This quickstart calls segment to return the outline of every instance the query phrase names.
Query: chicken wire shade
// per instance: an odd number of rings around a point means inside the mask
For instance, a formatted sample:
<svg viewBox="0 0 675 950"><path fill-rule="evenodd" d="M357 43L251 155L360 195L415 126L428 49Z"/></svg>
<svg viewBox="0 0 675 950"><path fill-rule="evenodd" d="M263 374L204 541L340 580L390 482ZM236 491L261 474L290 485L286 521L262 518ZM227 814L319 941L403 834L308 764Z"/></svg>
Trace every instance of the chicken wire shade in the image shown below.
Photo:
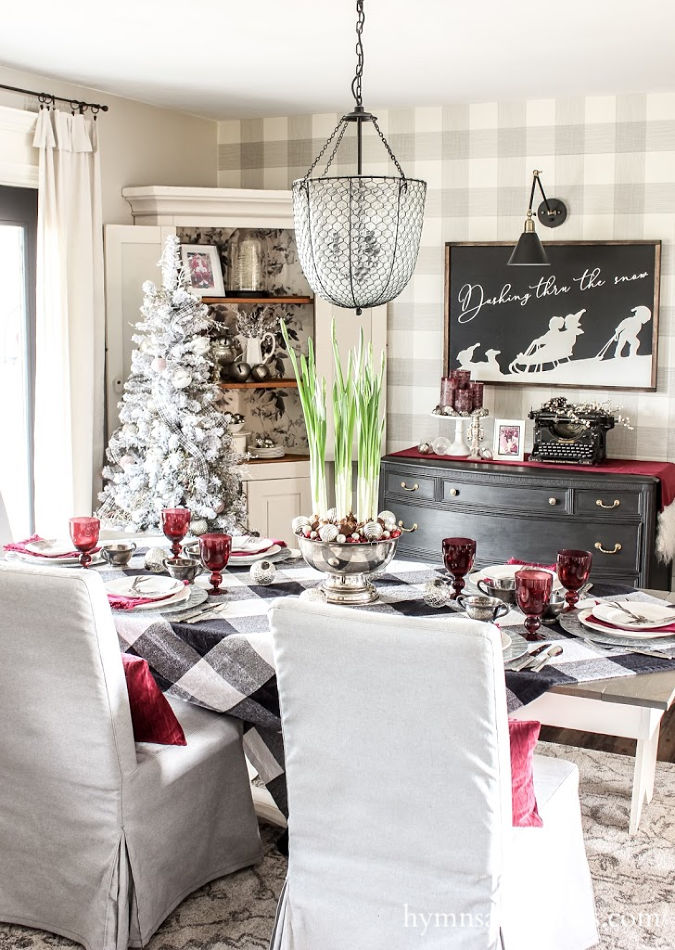
<svg viewBox="0 0 675 950"><path fill-rule="evenodd" d="M423 221L426 187L425 181L400 177L375 177L361 175L345 177L302 178L293 182L293 200L297 246L301 266L313 292L339 307L361 309L384 304L398 296L410 280L416 263Z"/></svg>

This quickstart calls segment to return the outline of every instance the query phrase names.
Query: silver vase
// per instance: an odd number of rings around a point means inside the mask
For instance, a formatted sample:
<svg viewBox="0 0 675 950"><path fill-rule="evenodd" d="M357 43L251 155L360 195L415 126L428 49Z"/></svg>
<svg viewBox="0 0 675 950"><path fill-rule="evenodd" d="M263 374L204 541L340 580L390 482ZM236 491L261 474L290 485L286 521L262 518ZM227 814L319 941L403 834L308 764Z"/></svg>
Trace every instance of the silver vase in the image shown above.
<svg viewBox="0 0 675 950"><path fill-rule="evenodd" d="M385 568L391 561L395 555L398 538L370 542L348 543L326 542L298 536L298 542L301 553L309 566L328 575L321 587L327 602L342 605L361 606L375 602L378 598L377 590L369 580L369 575Z"/></svg>

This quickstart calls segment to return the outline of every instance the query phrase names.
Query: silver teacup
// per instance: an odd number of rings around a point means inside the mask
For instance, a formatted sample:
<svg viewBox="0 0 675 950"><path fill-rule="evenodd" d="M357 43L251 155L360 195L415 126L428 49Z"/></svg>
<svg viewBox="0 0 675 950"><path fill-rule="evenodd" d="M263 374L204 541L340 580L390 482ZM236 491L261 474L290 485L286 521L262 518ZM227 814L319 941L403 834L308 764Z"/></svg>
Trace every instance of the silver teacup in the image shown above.
<svg viewBox="0 0 675 950"><path fill-rule="evenodd" d="M505 603L510 604L515 602L515 577L503 577L505 578L487 579L481 579L477 581L476 585L481 592L490 597L496 598Z"/></svg>
<svg viewBox="0 0 675 950"><path fill-rule="evenodd" d="M112 567L125 567L129 562L137 546L136 543L128 541L122 541L118 542L114 542L103 545L101 549L101 555Z"/></svg>
<svg viewBox="0 0 675 950"><path fill-rule="evenodd" d="M509 610L509 606L498 598L481 595L463 595L457 598L457 602L471 619L487 622L493 622L500 617L505 615Z"/></svg>
<svg viewBox="0 0 675 950"><path fill-rule="evenodd" d="M170 576L176 579L193 583L196 577L204 571L203 567L200 561L196 558L179 556L164 559L163 563Z"/></svg>

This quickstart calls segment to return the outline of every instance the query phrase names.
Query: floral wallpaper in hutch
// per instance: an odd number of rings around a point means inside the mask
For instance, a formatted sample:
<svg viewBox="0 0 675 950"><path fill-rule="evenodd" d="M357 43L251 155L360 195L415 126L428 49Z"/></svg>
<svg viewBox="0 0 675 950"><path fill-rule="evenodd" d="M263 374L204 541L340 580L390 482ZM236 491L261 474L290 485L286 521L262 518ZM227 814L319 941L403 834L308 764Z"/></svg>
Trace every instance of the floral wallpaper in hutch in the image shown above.
<svg viewBox="0 0 675 950"><path fill-rule="evenodd" d="M245 415L245 430L251 433L250 443L254 443L257 435L268 436L277 444L281 444L292 454L308 454L308 445L299 397L296 389L261 389L223 390L222 403L224 408ZM262 243L267 292L272 296L311 296L311 291L299 265L293 232L285 229L246 229ZM313 334L313 305L270 304L262 311L261 320L275 335L275 352L268 361L271 377L293 378L293 372L280 330L280 319L285 321L296 350L306 354L308 338ZM178 228L180 243L214 245L218 247L225 286L227 290L230 265L229 246L238 229L226 228ZM259 304L229 304L225 302L210 305L213 317L243 349L245 345L244 337L237 330L238 318L259 308Z"/></svg>

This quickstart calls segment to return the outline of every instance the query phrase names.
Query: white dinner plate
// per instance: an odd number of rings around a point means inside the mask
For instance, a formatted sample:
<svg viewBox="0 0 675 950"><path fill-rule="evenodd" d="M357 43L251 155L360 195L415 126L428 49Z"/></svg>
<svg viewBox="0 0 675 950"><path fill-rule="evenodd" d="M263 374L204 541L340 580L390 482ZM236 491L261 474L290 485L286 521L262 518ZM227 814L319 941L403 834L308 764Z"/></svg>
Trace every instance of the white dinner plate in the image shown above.
<svg viewBox="0 0 675 950"><path fill-rule="evenodd" d="M266 553L274 544L273 539L264 538L247 535L241 536L233 536L231 548L232 553L253 554L260 552L262 548Z"/></svg>
<svg viewBox="0 0 675 950"><path fill-rule="evenodd" d="M227 568L236 567L250 566L257 561L265 559L273 560L278 560L285 556L286 549L278 545L273 545L267 550L256 554L231 556L228 562Z"/></svg>
<svg viewBox="0 0 675 950"><path fill-rule="evenodd" d="M79 555L68 557L56 557L44 558L22 552L6 552L24 562L36 565L47 565L64 567L75 566L79 566ZM89 566L96 566L106 563L99 551L91 555L93 556Z"/></svg>
<svg viewBox="0 0 675 950"><path fill-rule="evenodd" d="M502 643L502 650L505 651L512 645L512 638L502 630L500 630L501 637Z"/></svg>
<svg viewBox="0 0 675 950"><path fill-rule="evenodd" d="M468 580L476 586L479 580L513 578L516 572L529 568L528 565L510 564L496 564L485 567L470 574ZM532 569L541 570L545 570L553 575L553 590L562 590L563 586L555 573L547 568L541 568L532 566Z"/></svg>
<svg viewBox="0 0 675 950"><path fill-rule="evenodd" d="M163 598L169 595L181 592L185 586L182 581L169 577L159 575L147 574L149 575L125 576L107 582L105 586L107 593L116 596L133 598L137 597L150 598ZM132 585L139 578L143 579L135 589Z"/></svg>
<svg viewBox="0 0 675 950"><path fill-rule="evenodd" d="M636 602L633 606L629 601L627 607L647 618L647 623L633 619L621 609L606 603L600 603L593 608L593 613L595 617L622 629L630 632L652 630L672 621L667 619L675 617L675 605L671 604L666 605Z"/></svg>
<svg viewBox="0 0 675 950"><path fill-rule="evenodd" d="M597 608L581 610L578 615L578 619L581 624L589 629L603 633L612 637L621 638L625 637L634 640L647 640L670 637L673 637L673 631L661 631L653 629L649 630L638 630L632 627L630 630L616 627L608 627L594 621L592 615ZM648 605L641 603L639 609Z"/></svg>
<svg viewBox="0 0 675 950"><path fill-rule="evenodd" d="M181 584L181 590L172 595L166 597L162 599L157 599L147 603L135 606L132 610L137 611L147 610L162 611L164 608L179 604L183 606L190 597L190 586Z"/></svg>
<svg viewBox="0 0 675 950"><path fill-rule="evenodd" d="M26 552L31 552L37 554L46 555L52 557L71 557L74 550L74 546L72 540L68 539L43 539L43 540L32 542L26 544Z"/></svg>

